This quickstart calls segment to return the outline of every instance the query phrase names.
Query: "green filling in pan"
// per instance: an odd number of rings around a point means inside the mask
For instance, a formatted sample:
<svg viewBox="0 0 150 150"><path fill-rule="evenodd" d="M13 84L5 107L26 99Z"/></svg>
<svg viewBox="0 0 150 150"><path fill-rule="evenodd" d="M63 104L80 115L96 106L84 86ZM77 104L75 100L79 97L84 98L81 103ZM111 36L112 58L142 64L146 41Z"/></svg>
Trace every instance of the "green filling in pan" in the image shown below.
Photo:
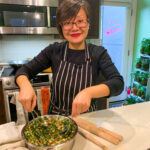
<svg viewBox="0 0 150 150"><path fill-rule="evenodd" d="M70 139L75 135L76 127L73 121L68 118L62 118L64 119L57 117L43 117L42 120L39 116L38 118L30 122L26 127L24 131L24 135L27 141L32 144L39 146L54 146L65 142ZM48 124L48 126L44 126L42 122L43 122L43 118Z"/></svg>

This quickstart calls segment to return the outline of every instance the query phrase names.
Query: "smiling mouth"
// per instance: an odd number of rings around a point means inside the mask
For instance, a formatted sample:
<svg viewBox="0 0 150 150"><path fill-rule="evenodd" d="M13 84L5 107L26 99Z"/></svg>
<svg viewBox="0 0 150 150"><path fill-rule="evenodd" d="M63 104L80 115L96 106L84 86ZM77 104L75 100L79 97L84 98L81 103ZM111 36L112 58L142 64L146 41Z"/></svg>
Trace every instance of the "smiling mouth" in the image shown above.
<svg viewBox="0 0 150 150"><path fill-rule="evenodd" d="M82 34L78 33L76 34L71 34L72 37L78 37Z"/></svg>

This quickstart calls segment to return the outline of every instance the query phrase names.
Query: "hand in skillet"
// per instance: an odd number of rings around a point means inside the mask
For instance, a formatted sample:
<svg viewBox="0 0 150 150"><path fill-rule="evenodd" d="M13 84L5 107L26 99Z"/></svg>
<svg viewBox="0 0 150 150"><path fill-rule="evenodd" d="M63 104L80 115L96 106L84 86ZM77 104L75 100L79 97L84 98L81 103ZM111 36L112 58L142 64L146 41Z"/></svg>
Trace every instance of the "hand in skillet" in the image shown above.
<svg viewBox="0 0 150 150"><path fill-rule="evenodd" d="M86 89L83 90L77 94L72 104L72 115L71 113L72 117L75 117L79 115L84 112L86 112L89 108L91 104L91 99L92 97L91 96Z"/></svg>
<svg viewBox="0 0 150 150"><path fill-rule="evenodd" d="M26 76L22 75L18 77L16 81L20 88L19 99L18 97L19 102L23 105L25 109L29 112L33 111L33 110L36 105L36 95L34 90L31 84Z"/></svg>

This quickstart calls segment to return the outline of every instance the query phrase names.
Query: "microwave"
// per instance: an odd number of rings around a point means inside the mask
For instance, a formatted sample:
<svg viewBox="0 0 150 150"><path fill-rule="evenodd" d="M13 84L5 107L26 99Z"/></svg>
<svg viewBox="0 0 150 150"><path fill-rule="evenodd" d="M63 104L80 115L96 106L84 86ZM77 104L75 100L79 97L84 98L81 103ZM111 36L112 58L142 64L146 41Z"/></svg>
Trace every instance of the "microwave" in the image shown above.
<svg viewBox="0 0 150 150"><path fill-rule="evenodd" d="M58 0L0 0L0 34L58 34L56 27L56 13L58 6L59 3Z"/></svg>

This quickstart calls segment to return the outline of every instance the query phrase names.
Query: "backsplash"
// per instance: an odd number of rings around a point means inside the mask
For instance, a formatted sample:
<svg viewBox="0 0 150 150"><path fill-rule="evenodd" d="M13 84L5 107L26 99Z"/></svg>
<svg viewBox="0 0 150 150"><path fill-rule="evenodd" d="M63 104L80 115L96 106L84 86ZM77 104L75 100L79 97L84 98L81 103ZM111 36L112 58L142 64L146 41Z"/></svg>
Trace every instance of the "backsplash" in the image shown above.
<svg viewBox="0 0 150 150"><path fill-rule="evenodd" d="M38 53L50 44L55 42L59 42L63 41L59 39L54 39L53 35L2 35L0 39L0 62L6 62L12 60L23 60L28 58L32 58L38 54ZM98 45L100 45L100 40L98 39L88 39L87 41L88 43L92 43Z"/></svg>
<svg viewBox="0 0 150 150"><path fill-rule="evenodd" d="M42 36L32 35L6 35L2 37L0 41L0 61L18 60L22 60L28 58L33 58L35 56L43 49L51 43L58 41L58 42L61 40L54 40L53 36L46 36L40 35Z"/></svg>

